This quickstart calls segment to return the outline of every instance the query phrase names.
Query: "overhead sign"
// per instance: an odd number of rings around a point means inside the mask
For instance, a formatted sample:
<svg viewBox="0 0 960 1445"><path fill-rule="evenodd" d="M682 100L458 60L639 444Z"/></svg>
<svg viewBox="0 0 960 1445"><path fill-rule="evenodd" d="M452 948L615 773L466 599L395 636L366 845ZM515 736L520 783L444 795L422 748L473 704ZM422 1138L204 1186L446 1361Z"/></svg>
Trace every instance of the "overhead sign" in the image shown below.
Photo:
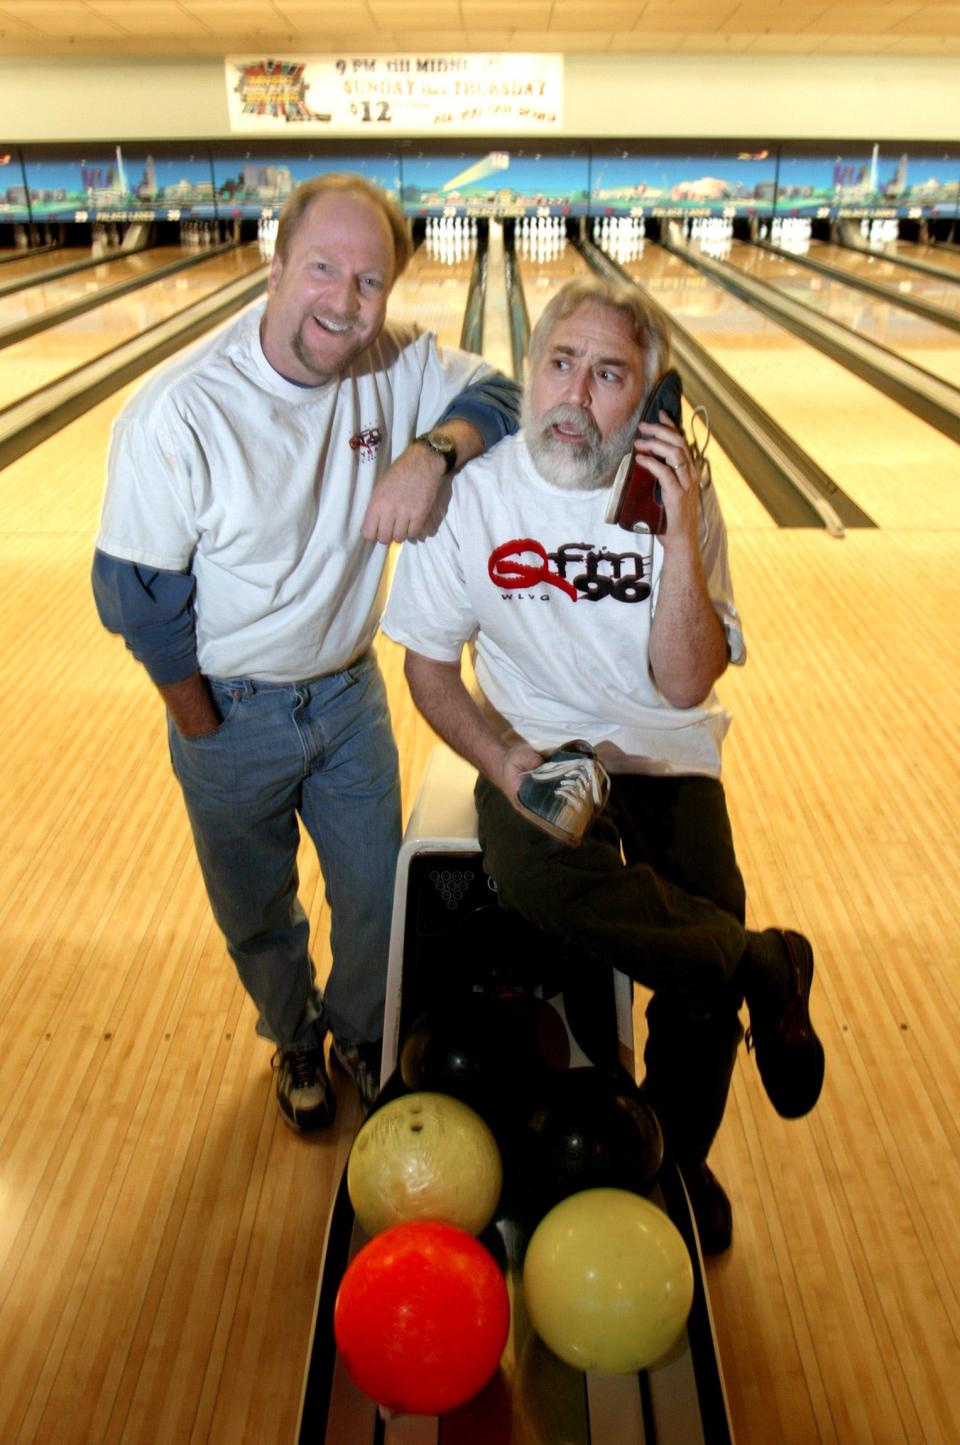
<svg viewBox="0 0 960 1445"><path fill-rule="evenodd" d="M516 133L557 129L562 123L563 60L561 55L501 54L414 54L406 55L227 57L225 65L231 131L250 134L342 132L381 136L392 131Z"/></svg>

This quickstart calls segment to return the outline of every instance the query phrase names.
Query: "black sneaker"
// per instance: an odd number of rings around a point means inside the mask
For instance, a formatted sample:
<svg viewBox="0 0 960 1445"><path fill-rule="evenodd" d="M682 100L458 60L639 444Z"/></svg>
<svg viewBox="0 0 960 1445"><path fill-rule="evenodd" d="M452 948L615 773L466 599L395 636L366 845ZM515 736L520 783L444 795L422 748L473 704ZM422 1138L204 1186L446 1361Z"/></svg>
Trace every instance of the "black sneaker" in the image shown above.
<svg viewBox="0 0 960 1445"><path fill-rule="evenodd" d="M326 1127L333 1121L336 1110L336 1100L327 1074L322 1045L313 1049L300 1051L278 1049L273 1057L272 1065L276 1073L276 1088L278 1107L285 1122L297 1132L306 1132Z"/></svg>
<svg viewBox="0 0 960 1445"><path fill-rule="evenodd" d="M768 929L751 941L750 948L762 952L772 946L780 946L786 959L788 975L787 991L776 1000L765 992L757 999L755 989L747 989L746 993L751 1025L746 1034L747 1049L755 1052L757 1065L766 1091L777 1112L784 1118L798 1118L813 1110L821 1092L825 1068L824 1050L811 1022L809 1004L814 967L813 953L809 942L797 932Z"/></svg>
<svg viewBox="0 0 960 1445"><path fill-rule="evenodd" d="M570 846L577 846L587 830L606 803L610 787L609 779L592 746L583 740L573 740L550 754L542 764L524 775L517 797L517 809L537 826Z"/></svg>
<svg viewBox="0 0 960 1445"><path fill-rule="evenodd" d="M351 1043L334 1038L331 1047L332 1058L354 1083L365 1111L370 1111L380 1092L382 1041Z"/></svg>
<svg viewBox="0 0 960 1445"><path fill-rule="evenodd" d="M680 1164L679 1168L689 1199L696 1226L702 1252L705 1256L720 1254L730 1247L732 1236L732 1209L728 1198L722 1186L705 1161L692 1164Z"/></svg>

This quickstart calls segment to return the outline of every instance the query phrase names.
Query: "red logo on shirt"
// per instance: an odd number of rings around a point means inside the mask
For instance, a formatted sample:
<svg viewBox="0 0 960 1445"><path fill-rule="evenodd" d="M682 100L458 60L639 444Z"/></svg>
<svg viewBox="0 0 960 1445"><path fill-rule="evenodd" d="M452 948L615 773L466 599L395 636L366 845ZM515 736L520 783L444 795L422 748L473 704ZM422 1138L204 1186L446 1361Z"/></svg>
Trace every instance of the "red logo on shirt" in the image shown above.
<svg viewBox="0 0 960 1445"><path fill-rule="evenodd" d="M512 539L495 548L488 559L488 575L495 585L506 590L529 588L542 584L553 586L575 601L582 596L596 602L609 595L618 601L631 603L645 600L650 594L650 586L644 575L651 562L636 552L614 553L604 548L596 551L589 542L564 543L551 554L535 538ZM531 554L540 561L534 565L520 559ZM567 579L568 568L576 572L571 581Z"/></svg>
<svg viewBox="0 0 960 1445"><path fill-rule="evenodd" d="M513 540L498 547L491 553L488 563L488 574L495 585L510 589L535 586L539 583L546 583L557 587L568 595L573 601L577 601L577 590L559 574L550 572L548 555L542 544L530 538ZM519 560L520 554L531 553L541 558L541 566L532 566Z"/></svg>
<svg viewBox="0 0 960 1445"><path fill-rule="evenodd" d="M350 437L349 442L350 449L355 452L359 452L361 461L373 460L376 456L382 437L379 427L373 426Z"/></svg>

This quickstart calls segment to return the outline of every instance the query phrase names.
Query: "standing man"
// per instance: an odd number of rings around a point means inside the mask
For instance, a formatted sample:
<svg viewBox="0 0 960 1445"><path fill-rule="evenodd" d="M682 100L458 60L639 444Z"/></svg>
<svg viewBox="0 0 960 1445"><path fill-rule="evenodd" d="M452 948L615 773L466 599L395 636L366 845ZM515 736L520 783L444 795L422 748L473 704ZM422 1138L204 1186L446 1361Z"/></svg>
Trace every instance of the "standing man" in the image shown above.
<svg viewBox="0 0 960 1445"><path fill-rule="evenodd" d="M281 214L265 301L157 374L127 405L114 427L93 578L99 616L146 667L166 703L171 759L183 793L211 905L241 979L258 1010L258 1032L274 1042L278 1106L295 1130L319 1129L333 1120L335 1104L323 1054L328 1030L333 1054L368 1104L377 1093L394 869L400 838L399 772L383 683L371 648L383 602L388 544L422 532L446 477L516 426L517 388L474 355L439 350L434 336L385 322L388 295L412 253L403 217L392 201L358 175L325 175L297 188ZM316 986L305 913L297 897L298 815L317 848L331 914L332 969L323 993Z"/></svg>
<svg viewBox="0 0 960 1445"><path fill-rule="evenodd" d="M728 570L725 529L715 494L667 413L636 431L645 400L668 364L665 326L635 288L575 280L549 302L531 338L522 432L466 469L437 534L403 550L384 621L384 629L407 648L406 673L415 702L431 725L479 771L476 795L485 868L496 881L500 902L601 965L613 965L654 992L648 1010L645 1091L686 1182L705 1253L726 1249L733 1229L729 1200L705 1161L722 1118L741 1033L738 1012L745 997L760 1076L776 1110L789 1118L812 1109L823 1085L824 1055L808 1014L814 960L808 942L795 932L745 930L745 899L720 777L721 745L729 722L712 689L729 662L742 663L745 651ZM633 536L604 520L618 464L633 447L660 483L668 523L663 536ZM469 694L460 676L461 649L472 639L479 700Z"/></svg>

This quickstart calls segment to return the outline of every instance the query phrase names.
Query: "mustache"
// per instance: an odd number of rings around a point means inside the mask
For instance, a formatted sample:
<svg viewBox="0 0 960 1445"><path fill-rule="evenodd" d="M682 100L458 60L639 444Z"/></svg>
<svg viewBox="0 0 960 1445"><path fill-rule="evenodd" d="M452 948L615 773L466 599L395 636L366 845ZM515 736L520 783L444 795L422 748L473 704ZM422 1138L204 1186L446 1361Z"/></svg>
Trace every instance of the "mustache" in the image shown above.
<svg viewBox="0 0 960 1445"><path fill-rule="evenodd" d="M599 445L601 438L599 427L590 413L584 409L570 404L559 404L541 415L537 424L537 429L541 435L546 435L552 426L565 423L575 426L582 433L583 441L594 446Z"/></svg>

